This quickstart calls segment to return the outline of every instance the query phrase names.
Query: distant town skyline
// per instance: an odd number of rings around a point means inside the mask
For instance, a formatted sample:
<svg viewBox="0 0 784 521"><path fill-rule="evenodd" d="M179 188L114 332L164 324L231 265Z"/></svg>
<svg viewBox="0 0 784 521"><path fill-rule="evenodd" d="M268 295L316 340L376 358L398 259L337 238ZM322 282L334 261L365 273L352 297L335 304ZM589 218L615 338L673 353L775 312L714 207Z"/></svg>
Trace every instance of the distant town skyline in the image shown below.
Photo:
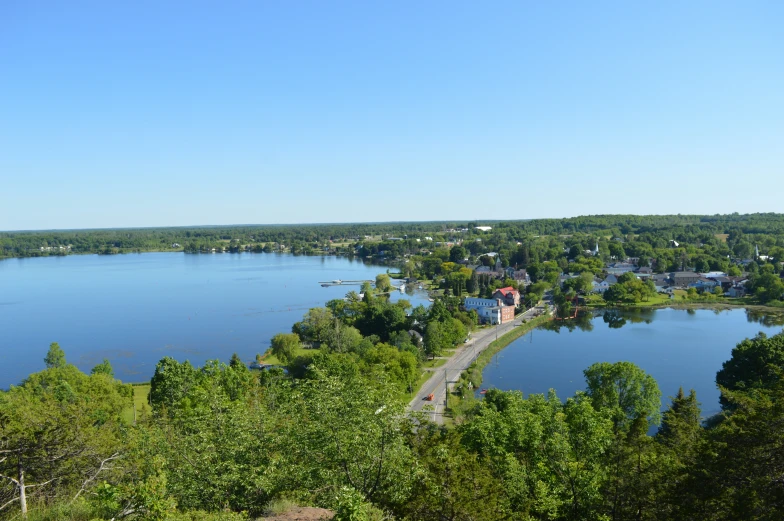
<svg viewBox="0 0 784 521"><path fill-rule="evenodd" d="M565 6L503 1L491 6L460 2L374 4L346 1L327 4L135 2L131 4L79 2L2 3L0 13L0 230L70 229L300 223L518 220L597 214L695 214L781 212L784 124L784 3L770 1L662 3L643 5L604 1Z"/></svg>

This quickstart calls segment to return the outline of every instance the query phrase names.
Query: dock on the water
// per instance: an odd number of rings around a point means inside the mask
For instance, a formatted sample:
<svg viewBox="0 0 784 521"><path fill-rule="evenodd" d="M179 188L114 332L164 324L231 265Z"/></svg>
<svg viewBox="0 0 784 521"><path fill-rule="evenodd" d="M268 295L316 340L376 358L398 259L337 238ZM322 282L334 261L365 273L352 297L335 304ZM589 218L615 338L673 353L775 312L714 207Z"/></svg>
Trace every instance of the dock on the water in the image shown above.
<svg viewBox="0 0 784 521"><path fill-rule="evenodd" d="M332 280L334 281L329 281L317 282L323 287L333 286L348 285L361 285L367 282L372 284L375 282L372 280Z"/></svg>

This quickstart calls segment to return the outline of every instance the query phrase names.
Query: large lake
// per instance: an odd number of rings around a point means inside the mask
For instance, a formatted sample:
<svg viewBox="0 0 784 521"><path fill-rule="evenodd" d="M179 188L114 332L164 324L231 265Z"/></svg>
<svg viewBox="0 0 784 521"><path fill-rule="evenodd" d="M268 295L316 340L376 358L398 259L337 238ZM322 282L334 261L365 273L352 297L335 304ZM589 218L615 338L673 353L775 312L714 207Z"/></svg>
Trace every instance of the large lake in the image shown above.
<svg viewBox="0 0 784 521"><path fill-rule="evenodd" d="M117 377L125 381L144 381L151 377L158 360L167 355L201 365L205 360L217 358L227 362L234 352L248 362L267 349L271 337L280 332L288 332L310 307L323 306L327 300L344 297L349 290L359 291L359 286L321 287L317 282L336 280L371 280L388 268L339 257L294 256L287 254L219 254L147 253L109 256L88 255L0 260L0 389L17 383L30 373L44 369L43 359L51 342L60 342L69 361L87 372L105 357L111 361ZM392 299L406 298L414 304L428 304L426 293L418 291L411 296L393 292Z"/></svg>
<svg viewBox="0 0 784 521"><path fill-rule="evenodd" d="M770 336L781 331L784 320L778 316L760 314L740 309L722 311L661 309L636 312L615 312L584 316L576 321L553 322L515 341L497 355L484 369L482 387L521 390L525 393L545 393L552 387L563 400L586 387L582 371L595 362L631 361L653 376L661 389L663 406L669 405L669 396L674 396L681 385L685 391L694 388L706 417L719 411L719 395L714 377L737 343L762 331Z"/></svg>

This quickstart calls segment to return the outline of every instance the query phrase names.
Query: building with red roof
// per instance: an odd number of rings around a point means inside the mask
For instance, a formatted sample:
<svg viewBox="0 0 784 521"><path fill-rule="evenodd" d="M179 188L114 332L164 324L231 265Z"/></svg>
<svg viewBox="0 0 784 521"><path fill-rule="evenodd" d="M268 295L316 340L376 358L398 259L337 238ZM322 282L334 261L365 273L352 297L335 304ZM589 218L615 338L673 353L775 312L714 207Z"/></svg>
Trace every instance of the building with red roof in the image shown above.
<svg viewBox="0 0 784 521"><path fill-rule="evenodd" d="M497 299L503 301L505 305L512 306L519 306L520 302L520 294L515 288L511 287L499 288L492 296L493 299Z"/></svg>

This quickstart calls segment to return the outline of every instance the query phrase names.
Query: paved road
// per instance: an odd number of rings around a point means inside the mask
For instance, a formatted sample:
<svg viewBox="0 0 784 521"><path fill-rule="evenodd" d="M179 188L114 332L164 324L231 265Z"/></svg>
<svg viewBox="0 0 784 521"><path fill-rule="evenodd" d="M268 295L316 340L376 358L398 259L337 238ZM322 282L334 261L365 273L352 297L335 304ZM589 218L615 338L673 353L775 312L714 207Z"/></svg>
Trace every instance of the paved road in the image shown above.
<svg viewBox="0 0 784 521"><path fill-rule="evenodd" d="M409 405L412 410L419 411L427 405L432 405L434 410L429 414L433 422L442 423L443 419L443 412L446 396L445 380L449 380L450 390L459 377L459 376L489 344L497 338L510 331L521 324L523 319L532 318L537 308L532 308L517 317L512 322L476 331L471 335L472 339L458 348L445 364L433 370L433 376L423 384L419 391ZM430 393L434 394L434 400L429 402L426 398Z"/></svg>

